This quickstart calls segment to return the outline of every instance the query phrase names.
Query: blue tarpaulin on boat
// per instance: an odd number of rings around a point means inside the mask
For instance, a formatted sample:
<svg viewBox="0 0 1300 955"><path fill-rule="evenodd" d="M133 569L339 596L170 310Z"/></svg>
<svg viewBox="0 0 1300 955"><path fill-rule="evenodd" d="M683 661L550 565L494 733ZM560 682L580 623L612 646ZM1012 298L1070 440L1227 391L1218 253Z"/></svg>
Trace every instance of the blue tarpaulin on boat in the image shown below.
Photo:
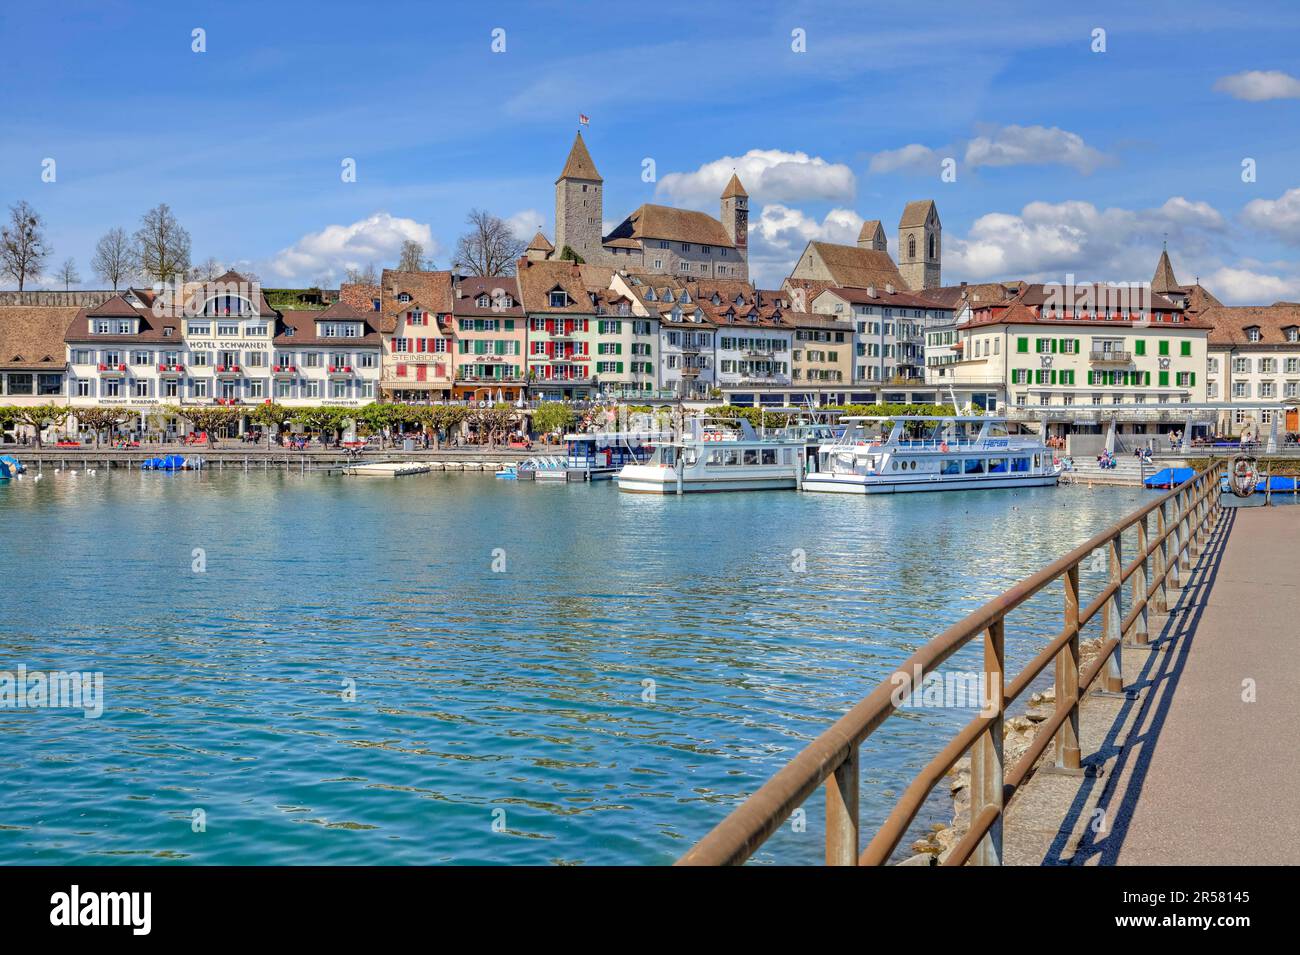
<svg viewBox="0 0 1300 955"><path fill-rule="evenodd" d="M1297 478L1284 476L1273 476L1268 479L1267 483L1274 492L1281 491L1294 492L1297 488ZM1255 486L1255 493L1262 493L1266 490L1266 480L1259 480ZM1221 489L1226 492L1232 490L1228 480L1225 476L1221 481Z"/></svg>
<svg viewBox="0 0 1300 955"><path fill-rule="evenodd" d="M172 454L161 457L155 457L142 462L141 468L147 470L164 470L171 471L184 469L185 465L185 459L182 455Z"/></svg>
<svg viewBox="0 0 1300 955"><path fill-rule="evenodd" d="M1194 474L1193 468L1165 468L1144 479L1144 487L1165 489L1177 486L1191 479Z"/></svg>
<svg viewBox="0 0 1300 955"><path fill-rule="evenodd" d="M25 468L17 458L12 455L2 455L0 458L0 473L5 477L9 477L24 472Z"/></svg>

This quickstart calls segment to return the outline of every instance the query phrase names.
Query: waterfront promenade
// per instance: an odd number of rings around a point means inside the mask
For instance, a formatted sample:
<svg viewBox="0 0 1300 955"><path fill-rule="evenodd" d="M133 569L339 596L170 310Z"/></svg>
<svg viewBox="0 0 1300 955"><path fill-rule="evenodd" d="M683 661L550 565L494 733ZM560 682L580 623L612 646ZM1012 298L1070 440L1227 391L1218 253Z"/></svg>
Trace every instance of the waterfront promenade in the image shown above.
<svg viewBox="0 0 1300 955"><path fill-rule="evenodd" d="M1300 763L1295 758L1294 732L1300 725L1300 659L1295 652L1300 593L1295 571L1296 543L1300 538L1300 507L1226 508L1207 548L1168 615L1153 618L1149 646L1124 646L1126 700L1092 695L1081 711L1084 764L1092 775L1082 778L1038 772L1009 807L1005 836L1007 863L1037 865L1300 864Z"/></svg>

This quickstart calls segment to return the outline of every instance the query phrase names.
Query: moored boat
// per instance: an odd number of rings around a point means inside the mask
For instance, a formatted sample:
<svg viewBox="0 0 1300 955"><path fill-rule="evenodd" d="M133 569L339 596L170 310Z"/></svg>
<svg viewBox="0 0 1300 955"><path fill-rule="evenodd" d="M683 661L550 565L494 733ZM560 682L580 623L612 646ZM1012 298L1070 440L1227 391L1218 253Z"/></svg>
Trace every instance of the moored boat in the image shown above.
<svg viewBox="0 0 1300 955"><path fill-rule="evenodd" d="M849 426L843 437L818 449L819 468L805 477L802 488L808 491L863 494L964 490L1056 485L1061 468L1038 436L1010 434L1006 419L993 416L898 416L890 418L856 416L842 419ZM885 422L893 422L886 436L878 430Z"/></svg>
<svg viewBox="0 0 1300 955"><path fill-rule="evenodd" d="M746 419L691 418L687 420L687 434L682 438L657 443L649 460L642 464L629 464L620 471L617 478L620 491L632 493L675 494L711 491L741 491L797 488L803 473L805 450L804 439L760 437Z"/></svg>

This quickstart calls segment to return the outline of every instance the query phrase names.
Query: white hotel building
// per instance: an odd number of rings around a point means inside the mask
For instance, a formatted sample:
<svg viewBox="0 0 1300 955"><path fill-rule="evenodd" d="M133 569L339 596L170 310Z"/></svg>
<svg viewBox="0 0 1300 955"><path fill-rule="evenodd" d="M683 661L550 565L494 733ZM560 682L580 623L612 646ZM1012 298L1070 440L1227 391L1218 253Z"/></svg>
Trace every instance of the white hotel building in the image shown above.
<svg viewBox="0 0 1300 955"><path fill-rule="evenodd" d="M340 302L322 311L275 311L258 288L233 272L215 281L185 285L183 305L172 305L151 291L131 289L97 307L80 310L65 335L70 406L115 405L144 413L168 405L214 405L251 406L272 402L292 406L317 405L360 406L377 399L382 345L369 315Z"/></svg>

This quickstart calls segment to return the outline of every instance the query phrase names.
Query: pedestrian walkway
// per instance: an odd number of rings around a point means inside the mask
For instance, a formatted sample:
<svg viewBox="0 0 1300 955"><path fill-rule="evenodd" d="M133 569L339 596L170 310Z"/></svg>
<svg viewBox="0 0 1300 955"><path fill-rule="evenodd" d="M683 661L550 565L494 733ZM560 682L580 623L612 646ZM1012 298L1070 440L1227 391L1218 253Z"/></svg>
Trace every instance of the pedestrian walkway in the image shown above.
<svg viewBox="0 0 1300 955"><path fill-rule="evenodd" d="M1300 864L1300 767L1296 740L1300 715L1300 506L1226 509L1209 546L1168 616L1154 619L1151 646L1123 648L1127 698L1089 697L1081 716L1088 777L1038 773L1020 792L1007 813L1007 863L1060 865L1101 864Z"/></svg>

